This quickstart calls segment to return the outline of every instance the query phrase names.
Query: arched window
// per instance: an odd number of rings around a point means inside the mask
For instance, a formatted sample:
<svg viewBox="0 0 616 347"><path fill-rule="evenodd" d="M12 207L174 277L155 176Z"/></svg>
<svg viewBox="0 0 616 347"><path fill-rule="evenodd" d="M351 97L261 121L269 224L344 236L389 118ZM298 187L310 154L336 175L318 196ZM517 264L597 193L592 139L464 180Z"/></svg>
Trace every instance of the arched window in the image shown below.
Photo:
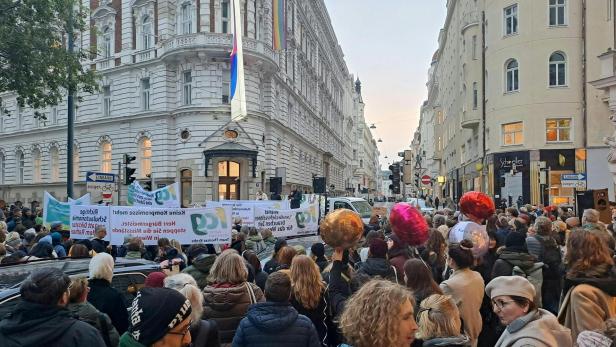
<svg viewBox="0 0 616 347"><path fill-rule="evenodd" d="M23 152L21 151L17 151L16 154L16 179L18 184L23 184L24 182L25 161L25 157Z"/></svg>
<svg viewBox="0 0 616 347"><path fill-rule="evenodd" d="M507 62L506 67L506 92L513 92L519 90L519 69L517 60L512 59Z"/></svg>
<svg viewBox="0 0 616 347"><path fill-rule="evenodd" d="M561 52L555 52L550 56L549 61L549 84L551 87L560 86L566 86L566 60L565 55Z"/></svg>
<svg viewBox="0 0 616 347"><path fill-rule="evenodd" d="M60 165L59 151L57 147L53 146L50 150L50 166L51 182L55 182L59 181Z"/></svg>
<svg viewBox="0 0 616 347"><path fill-rule="evenodd" d="M41 174L42 170L41 165L41 154L39 149L35 149L32 151L33 171L33 183L37 183L41 182Z"/></svg>
<svg viewBox="0 0 616 347"><path fill-rule="evenodd" d="M80 159L79 150L77 146L73 146L73 181L79 181L80 165Z"/></svg>
<svg viewBox="0 0 616 347"><path fill-rule="evenodd" d="M192 4L189 2L185 2L187 3L182 4L180 14L181 34L189 34L193 32L193 28L192 21L193 13Z"/></svg>
<svg viewBox="0 0 616 347"><path fill-rule="evenodd" d="M152 173L152 166L151 162L152 154L152 143L149 138L143 137L139 142L139 151L140 171L139 173L141 178L144 178Z"/></svg>
<svg viewBox="0 0 616 347"><path fill-rule="evenodd" d="M181 171L181 182L182 204L183 207L189 207L192 203L192 171L189 169L185 169Z"/></svg>
<svg viewBox="0 0 616 347"><path fill-rule="evenodd" d="M106 173L111 173L112 171L112 146L110 142L108 141L103 141L100 146L101 156L101 172Z"/></svg>
<svg viewBox="0 0 616 347"><path fill-rule="evenodd" d="M151 17L147 15L143 17L141 25L142 43L142 49L146 50L151 48L153 46L152 33L152 22Z"/></svg>
<svg viewBox="0 0 616 347"><path fill-rule="evenodd" d="M112 51L111 44L111 37L112 33L110 28L108 26L103 29L103 31L102 54L103 58L110 58L111 56Z"/></svg>

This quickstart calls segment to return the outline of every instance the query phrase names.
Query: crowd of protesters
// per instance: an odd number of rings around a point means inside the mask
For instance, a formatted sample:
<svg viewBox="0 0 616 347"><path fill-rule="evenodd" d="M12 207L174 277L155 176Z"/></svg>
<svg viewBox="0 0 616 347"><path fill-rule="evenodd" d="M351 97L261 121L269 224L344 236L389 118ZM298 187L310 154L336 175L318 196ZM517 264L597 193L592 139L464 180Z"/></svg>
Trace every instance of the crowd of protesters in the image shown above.
<svg viewBox="0 0 616 347"><path fill-rule="evenodd" d="M53 266L33 271L20 286L21 301L9 315L0 318L0 346L10 346L292 346L406 347L411 346L483 346L616 347L616 269L613 264L615 247L613 223L602 223L596 210L586 210L579 219L571 210L529 205L496 211L483 225L490 240L488 252L478 258L472 251L473 241L449 242L449 231L466 217L449 204L424 217L430 228L427 242L412 248L392 232L387 216L375 216L365 228L365 235L355 249L332 248L317 241L308 250L274 237L270 231L242 225L241 220L235 220L231 244L223 247L203 244L181 245L177 240L161 238L156 245L145 245L141 239L128 237L122 246L111 246L105 240L106 230L98 227L92 240L72 240L69 233L54 222L48 230L43 226L40 207L25 208L18 203L8 206L0 201L0 256L2 264L16 264L44 258L89 258L89 274L71 278ZM150 273L132 302L126 303L121 293L112 286L116 258L151 260L160 264L160 270ZM262 265L263 252L272 252Z"/></svg>

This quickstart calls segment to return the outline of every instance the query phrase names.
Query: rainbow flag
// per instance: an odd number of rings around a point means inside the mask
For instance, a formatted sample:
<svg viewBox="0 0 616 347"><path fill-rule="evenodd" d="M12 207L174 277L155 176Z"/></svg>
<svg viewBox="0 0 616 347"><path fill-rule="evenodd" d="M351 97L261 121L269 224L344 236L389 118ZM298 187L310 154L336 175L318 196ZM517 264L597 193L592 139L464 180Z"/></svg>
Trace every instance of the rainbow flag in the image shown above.
<svg viewBox="0 0 616 347"><path fill-rule="evenodd" d="M286 27L285 6L286 0L273 0L273 46L274 50L281 50L286 49Z"/></svg>

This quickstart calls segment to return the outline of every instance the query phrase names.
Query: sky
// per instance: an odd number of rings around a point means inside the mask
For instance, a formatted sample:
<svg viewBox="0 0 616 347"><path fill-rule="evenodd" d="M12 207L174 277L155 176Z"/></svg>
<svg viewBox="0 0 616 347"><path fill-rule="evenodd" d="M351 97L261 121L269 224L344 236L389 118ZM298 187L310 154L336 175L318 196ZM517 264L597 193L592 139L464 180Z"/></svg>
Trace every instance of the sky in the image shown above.
<svg viewBox="0 0 616 347"><path fill-rule="evenodd" d="M362 83L362 94L365 105L365 118L368 125L374 123L377 128L373 130L373 137L384 142L378 143L382 168L386 169L393 160L399 160L397 153L409 148L413 134L418 124L421 103L427 98L426 82L429 66L433 53L438 47L437 38L445 20L446 13L445 0L384 0L380 1L366 0L325 0L335 33L344 53L349 72L359 77Z"/></svg>

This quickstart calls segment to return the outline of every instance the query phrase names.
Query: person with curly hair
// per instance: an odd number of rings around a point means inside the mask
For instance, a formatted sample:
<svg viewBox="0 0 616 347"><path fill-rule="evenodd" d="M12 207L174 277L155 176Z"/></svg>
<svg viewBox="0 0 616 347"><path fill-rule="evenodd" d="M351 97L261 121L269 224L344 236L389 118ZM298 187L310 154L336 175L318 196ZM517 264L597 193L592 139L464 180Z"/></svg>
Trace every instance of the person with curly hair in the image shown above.
<svg viewBox="0 0 616 347"><path fill-rule="evenodd" d="M412 293L404 287L387 280L376 279L367 283L347 300L344 311L341 316L339 324L346 342L353 347L409 347L415 339L415 334L418 328L415 318L414 309L414 299Z"/></svg>
<svg viewBox="0 0 616 347"><path fill-rule="evenodd" d="M433 294L422 301L417 312L417 321L419 328L416 335L418 339L423 340L422 347L440 346L457 347L463 347L470 346L470 340L466 335L460 334L462 324L457 306L449 296L437 294Z"/></svg>
<svg viewBox="0 0 616 347"><path fill-rule="evenodd" d="M317 331L320 340L326 347L327 343L327 304L325 300L325 285L321 277L318 266L310 257L303 255L299 255L293 258L290 270L290 275L292 286L291 305L301 314L306 316L311 320Z"/></svg>
<svg viewBox="0 0 616 347"><path fill-rule="evenodd" d="M577 338L577 347L612 347L616 345L616 318L606 320L604 328L596 331L587 330L580 333Z"/></svg>

